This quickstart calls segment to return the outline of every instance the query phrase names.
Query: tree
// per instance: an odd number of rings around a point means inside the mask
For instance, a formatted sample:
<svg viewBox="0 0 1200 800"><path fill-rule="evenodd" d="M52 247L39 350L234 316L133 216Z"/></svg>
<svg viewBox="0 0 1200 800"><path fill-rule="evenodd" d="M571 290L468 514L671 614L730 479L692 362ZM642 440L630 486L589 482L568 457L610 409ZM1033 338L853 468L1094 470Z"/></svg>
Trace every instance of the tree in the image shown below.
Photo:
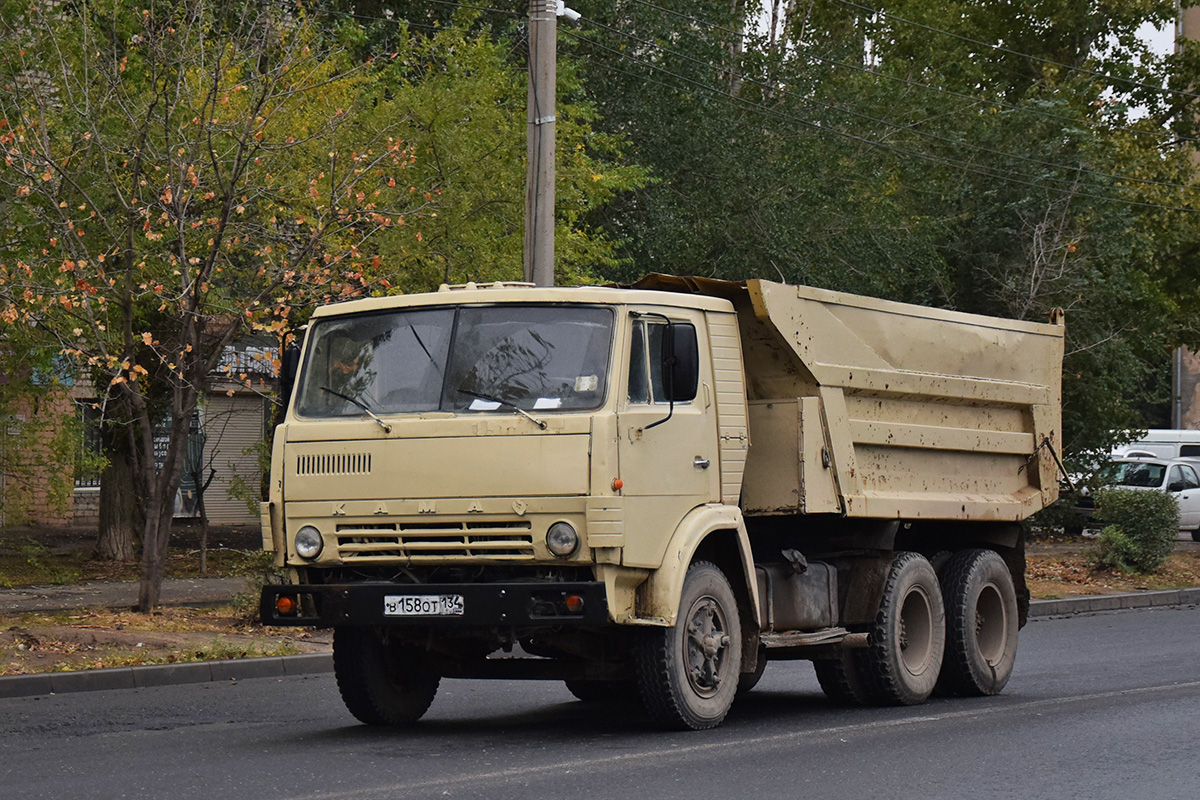
<svg viewBox="0 0 1200 800"><path fill-rule="evenodd" d="M304 13L246 1L173 0L135 11L122 0L65 3L51 14L42 2L6 2L3 93L0 97L0 144L6 153L0 186L11 229L0 256L0 315L6 323L31 325L58 344L128 423L137 482L145 510L138 609L149 612L158 602L175 495L183 466L189 419L227 345L251 328L285 334L293 310L334 298L387 290L381 260L365 251L370 237L426 210L426 201L405 179L414 157L384 124L361 113L382 62L356 63ZM157 429L162 429L166 447L154 450ZM163 397L164 420L154 398Z"/></svg>
<svg viewBox="0 0 1200 800"><path fill-rule="evenodd" d="M431 206L418 239L380 238L377 248L405 291L434 290L441 283L522 279L522 253L524 242L526 47L521 28L525 15L415 2L372 3L333 3L328 24L365 59L372 53L388 53L388 65L375 82L372 114L393 122L416 158L410 179ZM619 132L599 131L599 104L585 93L579 64L565 53L558 66L555 263L558 284L596 281L596 269L617 267L616 241L602 225L588 224L588 214L646 183L646 170L625 162L625 137Z"/></svg>
<svg viewBox="0 0 1200 800"><path fill-rule="evenodd" d="M619 280L650 270L735 278L776 278L974 312L1041 321L1056 306L1068 310L1064 397L1064 442L1082 460L1107 449L1118 432L1144 424L1147 410L1164 400L1166 354L1173 344L1195 342L1200 246L1200 195L1192 185L1198 52L1162 57L1150 52L1137 33L1141 24L1169 21L1174 6L1161 0L1092 4L1050 0L1021 4L903 0L790 0L772 5L776 25L760 28L757 8L727 2L579 3L584 19L568 47L587 57L587 86L605 105L604 130L626 132L632 157L651 169L652 182L594 213L592 219L622 237L626 267L605 270Z"/></svg>

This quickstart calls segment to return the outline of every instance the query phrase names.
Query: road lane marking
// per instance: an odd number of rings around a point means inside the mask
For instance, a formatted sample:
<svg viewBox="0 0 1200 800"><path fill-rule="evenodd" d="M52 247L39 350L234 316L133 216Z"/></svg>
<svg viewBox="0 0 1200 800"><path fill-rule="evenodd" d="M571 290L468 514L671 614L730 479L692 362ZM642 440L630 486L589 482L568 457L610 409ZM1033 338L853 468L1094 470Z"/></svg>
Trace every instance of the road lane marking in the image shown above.
<svg viewBox="0 0 1200 800"><path fill-rule="evenodd" d="M983 709L962 710L894 719L890 719L767 735L750 738L668 747L631 753L577 759L541 765L534 765L441 777L344 791L324 791L303 795L288 794L288 800L324 800L384 798L403 796L400 792L433 789L534 777L543 774L577 770L588 770L603 766L649 762L659 759L675 759L720 750L732 750L787 743L818 737L835 737L858 733L867 733L913 725L957 719L1031 710L1044 711L1048 708L1080 702L1152 695L1174 691L1200 688L1200 680L1112 691L1050 699L1039 699Z"/></svg>

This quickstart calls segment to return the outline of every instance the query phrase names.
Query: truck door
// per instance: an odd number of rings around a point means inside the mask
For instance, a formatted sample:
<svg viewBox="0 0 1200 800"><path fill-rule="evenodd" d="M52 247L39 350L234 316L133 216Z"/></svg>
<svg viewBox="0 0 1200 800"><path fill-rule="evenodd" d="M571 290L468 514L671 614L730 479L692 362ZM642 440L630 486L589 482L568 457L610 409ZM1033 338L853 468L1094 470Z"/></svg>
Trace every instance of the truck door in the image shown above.
<svg viewBox="0 0 1200 800"><path fill-rule="evenodd" d="M625 532L624 562L627 566L659 566L667 543L682 517L695 506L720 500L718 451L711 365L705 320L702 312L684 309L648 309L631 313L625 321L625 378L618 384L621 392L618 408L618 441L619 472L623 485ZM698 339L700 359L699 384L695 400L670 405L666 399L661 353L668 320L693 325Z"/></svg>

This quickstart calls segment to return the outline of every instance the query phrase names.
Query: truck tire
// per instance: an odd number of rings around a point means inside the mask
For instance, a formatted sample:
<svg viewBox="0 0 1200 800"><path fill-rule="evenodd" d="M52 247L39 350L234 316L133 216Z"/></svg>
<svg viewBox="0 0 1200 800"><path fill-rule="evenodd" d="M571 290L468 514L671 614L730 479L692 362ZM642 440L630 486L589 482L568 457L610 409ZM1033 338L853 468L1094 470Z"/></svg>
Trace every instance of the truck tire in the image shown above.
<svg viewBox="0 0 1200 800"><path fill-rule="evenodd" d="M942 577L942 590L946 613L946 650L938 685L939 692L952 695L983 696L998 694L1007 683L1015 662L1018 640L1018 613L1016 595L1011 574L1003 559L995 551L976 549L958 552L947 565Z"/></svg>
<svg viewBox="0 0 1200 800"><path fill-rule="evenodd" d="M700 730L714 727L723 721L737 692L740 673L742 644L737 602L727 579L717 566L703 561L691 564L685 577L676 626L646 631L638 649L636 663L637 682L646 710L654 721L669 728Z"/></svg>
<svg viewBox="0 0 1200 800"><path fill-rule="evenodd" d="M427 711L436 693L441 677L427 665L424 654L412 648L385 643L375 629L343 626L334 629L333 654L335 675L340 694L349 712L360 721L370 725L401 725L416 721Z"/></svg>
<svg viewBox="0 0 1200 800"><path fill-rule="evenodd" d="M934 690L941 667L946 636L943 600L937 576L925 557L915 552L899 552L893 559L876 619L869 631L868 648L855 654L861 669L866 693L871 702L882 705L916 705L924 702Z"/></svg>
<svg viewBox="0 0 1200 800"><path fill-rule="evenodd" d="M1191 531L1191 538L1193 542L1200 542L1200 527L1198 529Z"/></svg>
<svg viewBox="0 0 1200 800"><path fill-rule="evenodd" d="M586 703L627 703L635 700L638 696L637 686L631 681L581 680L572 679L563 681L567 689L576 699Z"/></svg>
<svg viewBox="0 0 1200 800"><path fill-rule="evenodd" d="M827 698L833 702L845 705L866 705L871 699L867 691L860 664L854 652L843 652L838 658L813 660L813 664L819 684Z"/></svg>

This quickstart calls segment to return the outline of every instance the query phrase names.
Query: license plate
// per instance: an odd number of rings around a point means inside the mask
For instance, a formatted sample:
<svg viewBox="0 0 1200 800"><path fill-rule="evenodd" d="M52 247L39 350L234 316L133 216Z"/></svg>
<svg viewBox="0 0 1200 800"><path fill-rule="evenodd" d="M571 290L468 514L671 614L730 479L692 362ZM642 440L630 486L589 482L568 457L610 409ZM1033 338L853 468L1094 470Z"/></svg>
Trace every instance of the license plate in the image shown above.
<svg viewBox="0 0 1200 800"><path fill-rule="evenodd" d="M384 615L391 617L460 616L464 614L464 599L462 595L409 595L384 597Z"/></svg>

